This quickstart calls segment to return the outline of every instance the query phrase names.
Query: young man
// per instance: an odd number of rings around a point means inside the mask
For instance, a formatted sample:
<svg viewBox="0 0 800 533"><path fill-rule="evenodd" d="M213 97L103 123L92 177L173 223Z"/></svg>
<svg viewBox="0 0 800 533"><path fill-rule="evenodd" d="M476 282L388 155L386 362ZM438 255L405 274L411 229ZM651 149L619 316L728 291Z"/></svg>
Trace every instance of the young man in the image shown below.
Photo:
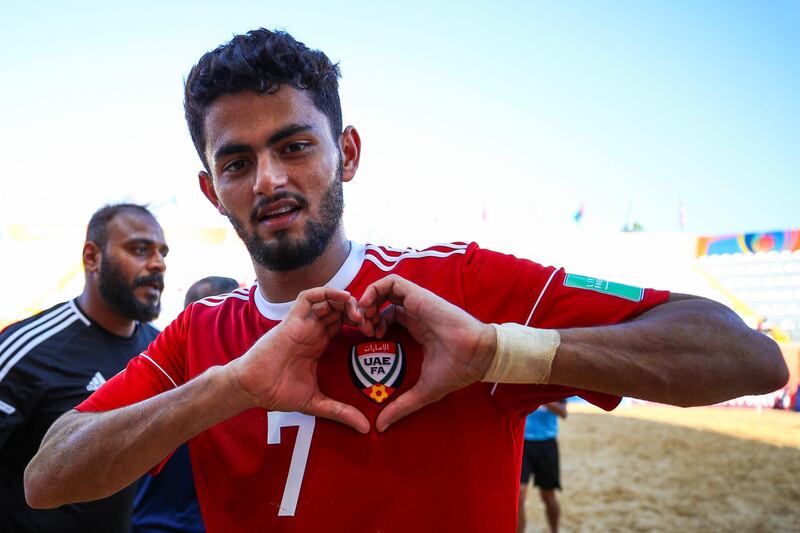
<svg viewBox="0 0 800 533"><path fill-rule="evenodd" d="M342 128L336 68L322 52L310 50L285 33L259 30L242 35L202 57L187 78L185 109L192 137L205 168L199 176L201 190L220 213L228 217L251 253L257 284L192 305L116 378L54 425L26 472L26 495L31 506L46 507L109 495L159 464L179 444L189 439L200 505L208 531L412 531L416 530L511 531L516 527L523 417L538 405L576 394L611 409L623 394L687 406L778 388L789 378L780 353L772 341L750 330L727 308L703 299L608 284L479 248L476 244L446 244L419 251L352 243L342 227L342 185L355 177L362 143L354 127Z"/></svg>
<svg viewBox="0 0 800 533"><path fill-rule="evenodd" d="M91 217L83 250L85 285L82 293L76 298L9 326L0 335L0 503L0 531L73 532L100 531L127 532L130 524L133 486L105 499L86 503L67 505L51 510L34 510L26 505L23 489L23 472L51 424L61 415L83 401L106 381L119 372L156 337L157 331L147 323L159 315L167 248L161 227L147 208L132 204L104 206Z"/></svg>
<svg viewBox="0 0 800 533"><path fill-rule="evenodd" d="M557 533L560 519L560 507L557 496L556 490L561 490L559 453L557 440L558 428L558 418L567 418L567 405L566 400L544 404L528 415L525 421L519 501L518 533L524 533L527 525L525 507L528 485L532 476L535 486L539 487L540 498L543 503L550 532Z"/></svg>
<svg viewBox="0 0 800 533"><path fill-rule="evenodd" d="M191 469L188 448L185 443L177 448L156 477L146 476L140 481L134 500L134 507L131 533L158 533L166 531L177 533L201 533L205 531L201 516ZM236 279L219 276L208 276L192 284L185 295L184 307L207 297L226 294L240 287Z"/></svg>

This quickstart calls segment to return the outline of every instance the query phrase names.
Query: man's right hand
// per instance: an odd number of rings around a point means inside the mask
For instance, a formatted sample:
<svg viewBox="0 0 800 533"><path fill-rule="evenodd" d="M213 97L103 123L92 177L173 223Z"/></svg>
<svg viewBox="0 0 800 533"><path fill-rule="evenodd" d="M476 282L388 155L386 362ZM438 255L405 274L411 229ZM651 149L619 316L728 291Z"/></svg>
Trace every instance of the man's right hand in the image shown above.
<svg viewBox="0 0 800 533"><path fill-rule="evenodd" d="M328 343L340 330L343 322L365 327L363 318L355 300L349 293L326 287L318 287L301 292L284 320L265 334L241 357L228 364L225 368L241 389L242 399L254 407L259 407L273 411L296 411L337 421L350 426L362 433L369 432L369 423L364 415L353 406L334 400L320 392L317 377L317 364Z"/></svg>

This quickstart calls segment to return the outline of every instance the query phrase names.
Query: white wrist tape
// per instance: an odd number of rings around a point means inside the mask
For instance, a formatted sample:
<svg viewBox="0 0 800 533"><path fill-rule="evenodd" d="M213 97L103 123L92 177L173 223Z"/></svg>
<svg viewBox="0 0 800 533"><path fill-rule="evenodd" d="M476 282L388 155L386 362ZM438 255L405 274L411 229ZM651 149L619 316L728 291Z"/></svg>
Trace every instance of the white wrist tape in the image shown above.
<svg viewBox="0 0 800 533"><path fill-rule="evenodd" d="M493 362L481 381L499 383L548 383L555 354L560 344L560 336L557 330L532 328L513 323L493 324L497 337L497 346Z"/></svg>

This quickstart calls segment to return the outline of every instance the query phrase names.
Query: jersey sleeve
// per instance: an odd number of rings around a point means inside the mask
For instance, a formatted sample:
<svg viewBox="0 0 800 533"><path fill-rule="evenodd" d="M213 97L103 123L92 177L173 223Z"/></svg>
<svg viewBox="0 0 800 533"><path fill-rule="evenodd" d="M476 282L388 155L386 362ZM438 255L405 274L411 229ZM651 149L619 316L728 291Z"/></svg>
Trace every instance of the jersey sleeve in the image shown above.
<svg viewBox="0 0 800 533"><path fill-rule="evenodd" d="M558 271L542 297L529 325L541 328L564 328L598 326L615 324L629 320L656 306L666 302L669 297L669 291L635 287L596 278L568 273L562 269Z"/></svg>
<svg viewBox="0 0 800 533"><path fill-rule="evenodd" d="M158 335L145 351L130 361L126 368L105 383L87 399L74 408L80 412L99 412L111 410L131 405L178 387L185 382L186 331L188 326L189 313L184 311ZM150 470L150 474L157 475L175 452L171 452Z"/></svg>
<svg viewBox="0 0 800 533"><path fill-rule="evenodd" d="M473 316L485 323L499 323L512 322L526 324L535 305L556 269L510 255L480 248L473 242L468 248L461 268L461 282L465 309Z"/></svg>
<svg viewBox="0 0 800 533"><path fill-rule="evenodd" d="M610 325L628 320L659 304L667 302L669 292L638 288L588 277L568 274L562 269L542 265L512 256L480 249L472 244L464 264L462 281L466 310L483 322L494 323L514 322L534 327L550 329ZM543 404L572 396L578 396L606 410L611 410L619 404L621 398L608 394L555 385L523 385L499 384L494 388L493 396L504 409L524 414Z"/></svg>
<svg viewBox="0 0 800 533"><path fill-rule="evenodd" d="M18 352L12 352L10 343L5 342L15 329L9 326L0 335L0 453L13 431L27 420L36 407L45 390L45 383L48 372L47 366L34 351L17 360L13 355Z"/></svg>
<svg viewBox="0 0 800 533"><path fill-rule="evenodd" d="M185 380L186 331L188 326L189 312L183 312L159 334L146 350L130 361L125 369L109 380L76 408L79 412L95 412L111 410L133 404L180 386Z"/></svg>

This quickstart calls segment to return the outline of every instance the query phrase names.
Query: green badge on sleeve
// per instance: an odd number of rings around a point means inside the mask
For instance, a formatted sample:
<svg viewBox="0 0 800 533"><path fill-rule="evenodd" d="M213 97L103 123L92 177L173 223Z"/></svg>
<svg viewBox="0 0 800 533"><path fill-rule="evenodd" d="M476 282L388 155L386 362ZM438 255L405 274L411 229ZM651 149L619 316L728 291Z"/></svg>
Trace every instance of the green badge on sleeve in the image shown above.
<svg viewBox="0 0 800 533"><path fill-rule="evenodd" d="M564 280L564 286L573 288L589 290L618 297L635 302L639 302L643 299L644 289L637 287L627 285L590 277L572 274L567 274Z"/></svg>

